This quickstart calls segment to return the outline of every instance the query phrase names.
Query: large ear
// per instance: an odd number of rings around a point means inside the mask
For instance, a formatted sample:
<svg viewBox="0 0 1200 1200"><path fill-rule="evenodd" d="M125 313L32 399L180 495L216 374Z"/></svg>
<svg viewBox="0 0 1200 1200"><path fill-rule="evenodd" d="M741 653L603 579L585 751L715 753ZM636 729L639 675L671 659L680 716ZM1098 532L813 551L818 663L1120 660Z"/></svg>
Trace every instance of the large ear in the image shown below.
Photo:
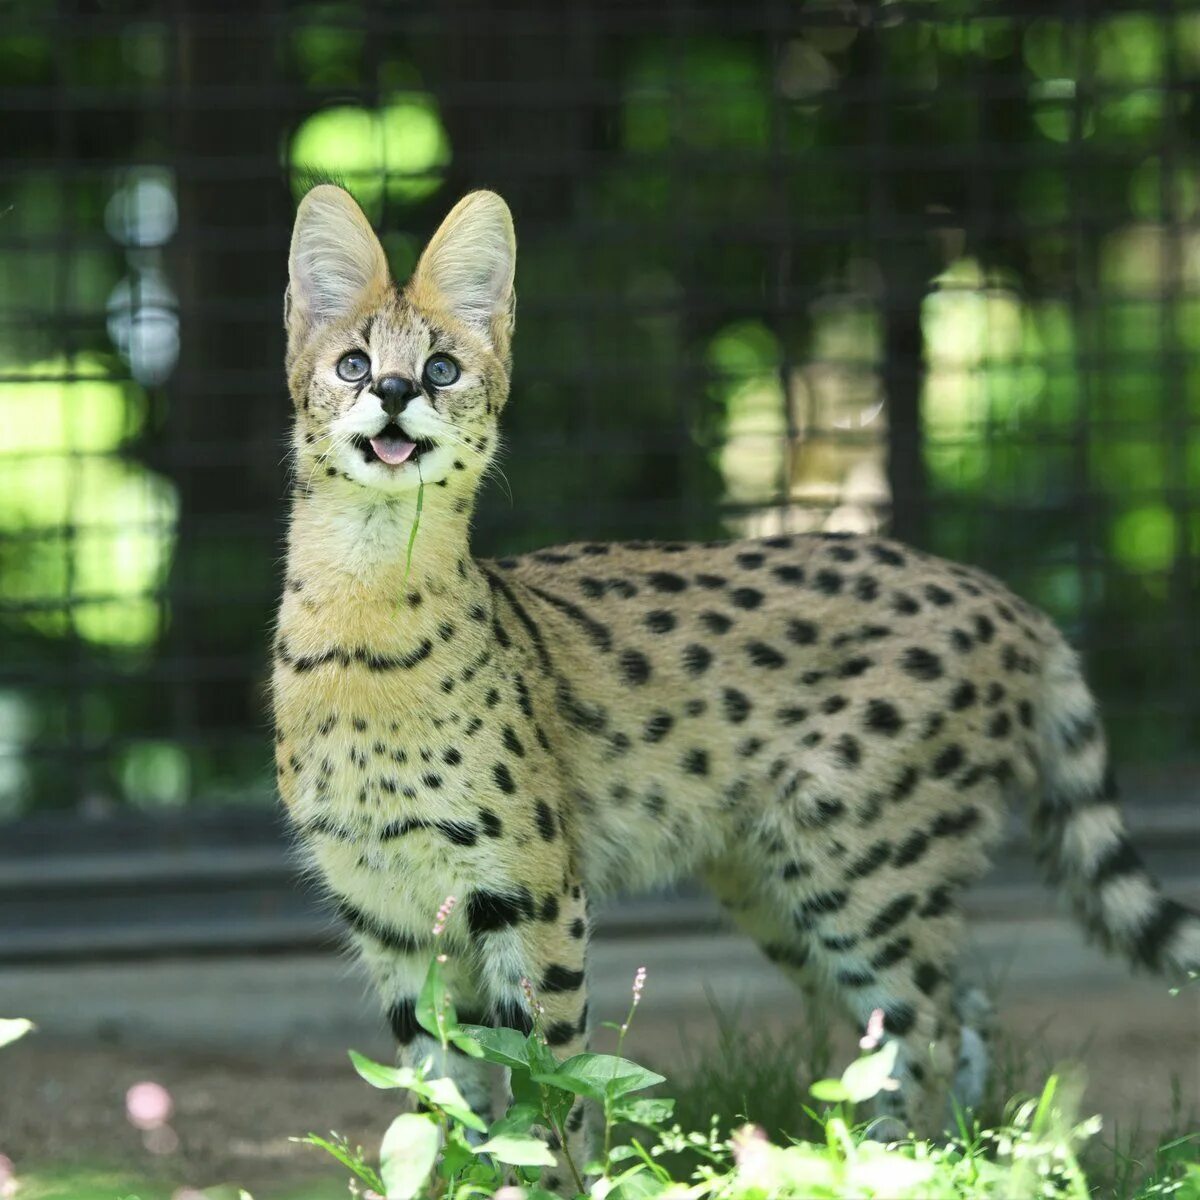
<svg viewBox="0 0 1200 1200"><path fill-rule="evenodd" d="M422 254L411 283L418 303L444 308L488 337L497 351L506 352L513 318L516 243L511 212L501 197L491 191L475 191L460 200L445 219Z"/></svg>
<svg viewBox="0 0 1200 1200"><path fill-rule="evenodd" d="M348 193L335 185L322 184L309 191L302 199L296 214L289 256L289 282L285 318L290 333L301 324L325 322L345 316L370 296L387 288L390 276L384 251L361 209Z"/></svg>

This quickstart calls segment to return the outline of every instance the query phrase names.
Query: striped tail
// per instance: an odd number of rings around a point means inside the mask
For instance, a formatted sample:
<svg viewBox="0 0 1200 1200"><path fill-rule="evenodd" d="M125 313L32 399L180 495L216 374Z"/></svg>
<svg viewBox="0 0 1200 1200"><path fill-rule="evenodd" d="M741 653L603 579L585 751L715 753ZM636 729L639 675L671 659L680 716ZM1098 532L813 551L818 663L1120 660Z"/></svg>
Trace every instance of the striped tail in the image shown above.
<svg viewBox="0 0 1200 1200"><path fill-rule="evenodd" d="M1041 744L1042 794L1034 812L1034 839L1037 855L1052 881L1066 892L1085 928L1107 948L1159 973L1185 976L1200 972L1200 914L1166 897L1131 842L1119 807L1096 703L1084 682L1076 654L1061 642L1049 654L1044 671L1044 688L1036 726Z"/></svg>

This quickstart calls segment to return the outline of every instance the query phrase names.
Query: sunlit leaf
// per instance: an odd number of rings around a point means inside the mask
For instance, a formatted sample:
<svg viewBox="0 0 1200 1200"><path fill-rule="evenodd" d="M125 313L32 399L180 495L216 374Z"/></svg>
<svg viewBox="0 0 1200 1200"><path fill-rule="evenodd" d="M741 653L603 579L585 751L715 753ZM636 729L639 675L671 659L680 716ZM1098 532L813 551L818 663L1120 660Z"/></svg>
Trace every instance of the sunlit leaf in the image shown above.
<svg viewBox="0 0 1200 1200"><path fill-rule="evenodd" d="M380 1089L411 1088L417 1081L416 1073L410 1068L400 1068L387 1066L369 1059L351 1049L349 1056L356 1071L362 1078L373 1086Z"/></svg>
<svg viewBox="0 0 1200 1200"><path fill-rule="evenodd" d="M35 1027L32 1021L24 1018L16 1018L10 1019L0 1018L0 1047L10 1044L32 1031Z"/></svg>
<svg viewBox="0 0 1200 1200"><path fill-rule="evenodd" d="M515 1166L531 1166L554 1165L555 1161L554 1155L544 1142L534 1137L514 1134L505 1134L490 1139L476 1148L476 1154L488 1154L498 1161Z"/></svg>
<svg viewBox="0 0 1200 1200"><path fill-rule="evenodd" d="M406 1113L396 1118L385 1133L381 1148L381 1175L387 1200L410 1200L418 1194L433 1168L438 1154L440 1138L437 1126L429 1116L424 1114Z"/></svg>
<svg viewBox="0 0 1200 1200"><path fill-rule="evenodd" d="M424 1089L426 1098L462 1124L481 1133L487 1130L485 1122L473 1112L454 1081L448 1077L426 1080Z"/></svg>
<svg viewBox="0 0 1200 1200"><path fill-rule="evenodd" d="M896 1086L894 1075L899 1042L889 1041L878 1051L860 1058L850 1064L842 1074L841 1083L849 1100L856 1103L868 1100L884 1090L894 1090Z"/></svg>

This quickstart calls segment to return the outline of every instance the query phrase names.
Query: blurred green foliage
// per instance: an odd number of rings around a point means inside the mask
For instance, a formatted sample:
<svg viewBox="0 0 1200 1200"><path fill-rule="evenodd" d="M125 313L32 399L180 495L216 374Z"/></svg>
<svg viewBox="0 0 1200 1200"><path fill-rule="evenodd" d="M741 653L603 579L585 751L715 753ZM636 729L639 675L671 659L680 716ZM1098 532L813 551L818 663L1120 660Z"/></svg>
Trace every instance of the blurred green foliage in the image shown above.
<svg viewBox="0 0 1200 1200"><path fill-rule="evenodd" d="M873 23L823 4L796 11L776 30L753 3L722 33L676 28L666 4L660 29L590 29L584 74L563 26L561 44L473 32L431 16L385 37L372 32L379 5L289 4L261 68L294 99L273 109L227 107L218 120L267 123L262 160L230 169L228 187L298 189L307 169L343 176L378 222L399 275L458 191L488 184L510 196L521 229L520 310L505 473L481 505L480 549L499 552L575 537L712 536L781 527L874 527L885 491L890 416L905 388L919 389L921 525L909 531L932 550L991 567L1084 642L1119 752L1135 759L1185 757L1200 733L1200 660L1194 628L1200 512L1200 303L1199 13L1112 4L1081 21L1069 3L1022 22L979 0L881 7ZM203 800L269 801L271 786L260 691L264 635L277 584L273 530L225 536L261 513L261 492L179 478L157 452L196 400L174 380L143 377L112 327L116 290L159 252L118 242L109 212L122 176L111 164L169 164L179 149L158 117L189 27L133 5L66 39L32 4L0 33L0 79L24 98L0 130L0 370L0 654L0 816L100 800L156 808ZM237 278L238 322L261 322L261 392L279 396L278 279ZM246 399L223 384L247 368L239 349L212 365L212 436L229 440ZM159 277L179 288L222 228L201 223L202 237L152 260ZM174 601L199 580L212 600L184 610ZM180 174L180 217L196 209ZM281 268L286 220L269 248ZM65 79L86 98L53 99ZM200 343L220 356L221 335Z"/></svg>

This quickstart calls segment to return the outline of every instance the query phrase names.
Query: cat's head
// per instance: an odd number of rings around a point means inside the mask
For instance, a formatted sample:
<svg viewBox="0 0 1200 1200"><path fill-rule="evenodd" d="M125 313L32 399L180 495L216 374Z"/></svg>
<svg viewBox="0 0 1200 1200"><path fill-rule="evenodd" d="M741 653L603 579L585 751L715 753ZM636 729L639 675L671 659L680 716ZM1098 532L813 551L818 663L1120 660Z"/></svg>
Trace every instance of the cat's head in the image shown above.
<svg viewBox="0 0 1200 1200"><path fill-rule="evenodd" d="M310 190L299 204L292 237L285 313L288 384L297 411L294 441L298 478L308 483L393 495L415 491L422 482L470 493L496 450L498 414L507 397L514 298L515 240L510 212L501 197L483 190L466 195L451 211L425 249L410 280L402 288L393 283L383 249L361 209L345 190L325 183Z"/></svg>

